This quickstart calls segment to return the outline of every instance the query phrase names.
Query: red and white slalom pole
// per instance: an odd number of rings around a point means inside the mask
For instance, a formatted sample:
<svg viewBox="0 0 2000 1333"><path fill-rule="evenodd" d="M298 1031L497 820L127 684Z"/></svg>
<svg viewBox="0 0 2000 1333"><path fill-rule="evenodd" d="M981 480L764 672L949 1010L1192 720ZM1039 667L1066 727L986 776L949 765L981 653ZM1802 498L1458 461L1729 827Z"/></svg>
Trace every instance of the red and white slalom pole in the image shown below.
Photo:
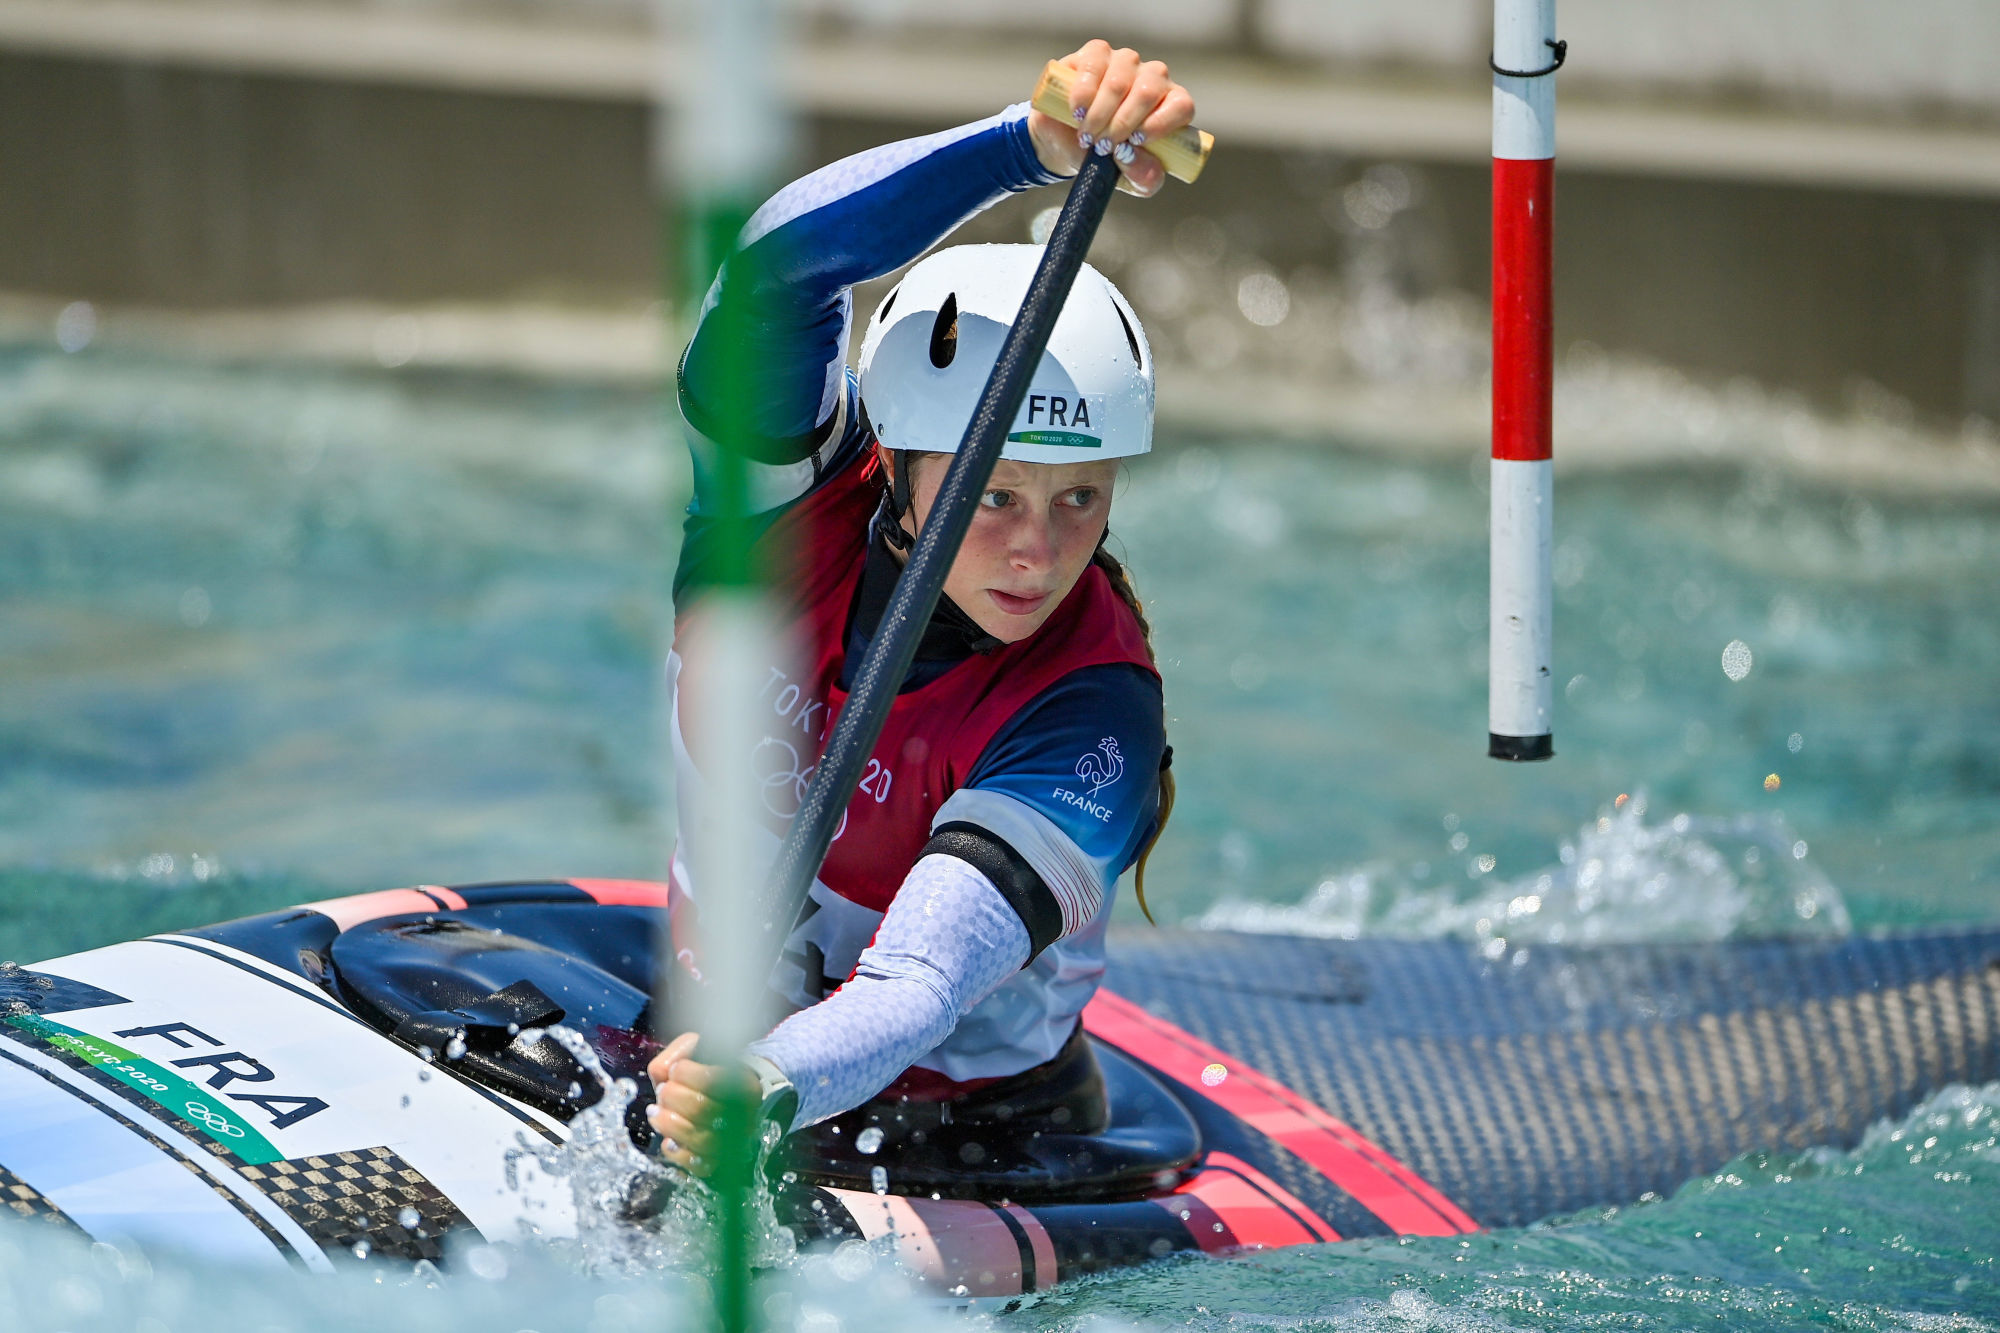
<svg viewBox="0 0 2000 1333"><path fill-rule="evenodd" d="M1551 254L1555 92L1554 75L1567 49L1555 37L1555 0L1495 0L1493 75L1492 297L1493 301L1489 754L1496 759L1530 761L1552 757L1552 325Z"/></svg>

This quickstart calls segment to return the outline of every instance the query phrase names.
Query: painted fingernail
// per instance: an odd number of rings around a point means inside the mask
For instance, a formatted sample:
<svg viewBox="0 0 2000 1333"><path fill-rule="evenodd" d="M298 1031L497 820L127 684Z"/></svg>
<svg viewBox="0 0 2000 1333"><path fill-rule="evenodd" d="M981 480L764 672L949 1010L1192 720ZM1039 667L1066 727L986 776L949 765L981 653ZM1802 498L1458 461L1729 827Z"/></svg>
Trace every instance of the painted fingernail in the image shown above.
<svg viewBox="0 0 2000 1333"><path fill-rule="evenodd" d="M1081 148L1088 149L1092 148L1095 141L1093 136L1087 131L1079 131L1078 136L1078 141Z"/></svg>
<svg viewBox="0 0 2000 1333"><path fill-rule="evenodd" d="M1144 145L1147 141L1147 137L1143 131L1135 131L1130 137L1129 142L1136 148Z"/></svg>
<svg viewBox="0 0 2000 1333"><path fill-rule="evenodd" d="M1136 151L1129 142L1119 142L1112 150L1115 160L1122 165L1130 165L1136 158Z"/></svg>
<svg viewBox="0 0 2000 1333"><path fill-rule="evenodd" d="M1100 156L1109 155L1113 150L1114 144L1107 138L1099 138L1093 146L1094 152Z"/></svg>
<svg viewBox="0 0 2000 1333"><path fill-rule="evenodd" d="M1084 120L1087 114L1087 108L1083 107L1073 107L1073 118L1080 123Z"/></svg>

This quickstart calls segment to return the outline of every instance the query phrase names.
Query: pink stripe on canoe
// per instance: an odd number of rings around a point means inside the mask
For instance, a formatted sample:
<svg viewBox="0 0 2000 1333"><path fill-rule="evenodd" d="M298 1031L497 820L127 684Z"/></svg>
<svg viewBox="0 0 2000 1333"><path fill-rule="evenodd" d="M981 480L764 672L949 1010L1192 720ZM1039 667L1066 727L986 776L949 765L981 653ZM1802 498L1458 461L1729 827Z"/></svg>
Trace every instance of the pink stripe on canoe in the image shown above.
<svg viewBox="0 0 2000 1333"><path fill-rule="evenodd" d="M466 905L462 897L451 890L435 886L378 891L302 905L303 909L318 912L332 919L343 931L365 922L393 915L408 915L434 912L444 909L463 909Z"/></svg>
<svg viewBox="0 0 2000 1333"><path fill-rule="evenodd" d="M664 908L668 905L668 886L659 882L621 879L572 879L565 881L585 893L601 905L627 905Z"/></svg>
<svg viewBox="0 0 2000 1333"><path fill-rule="evenodd" d="M1399 1235L1450 1235L1480 1230L1477 1223L1428 1182L1349 1126L1265 1074L1102 987L1083 1014L1086 1030L1136 1057L1265 1134L1321 1172ZM1213 1087L1204 1082L1202 1072L1210 1065L1222 1065L1227 1075Z"/></svg>
<svg viewBox="0 0 2000 1333"><path fill-rule="evenodd" d="M1247 1162L1221 1151L1206 1152L1197 1175L1178 1186L1175 1193L1150 1200L1178 1215L1189 1200L1196 1201L1213 1214L1182 1219L1203 1251L1216 1252L1233 1248L1277 1248L1307 1243L1340 1241L1340 1235L1306 1205ZM1217 1221L1227 1230L1217 1233Z"/></svg>

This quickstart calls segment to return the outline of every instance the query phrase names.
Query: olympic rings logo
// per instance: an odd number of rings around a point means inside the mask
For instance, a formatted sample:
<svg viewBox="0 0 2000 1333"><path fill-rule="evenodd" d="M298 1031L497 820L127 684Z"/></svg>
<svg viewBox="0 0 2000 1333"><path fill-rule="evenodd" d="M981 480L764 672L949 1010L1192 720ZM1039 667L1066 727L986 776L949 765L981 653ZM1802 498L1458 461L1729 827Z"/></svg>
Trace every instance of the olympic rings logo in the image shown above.
<svg viewBox="0 0 2000 1333"><path fill-rule="evenodd" d="M759 782L762 802L773 815L789 822L798 815L817 764L801 765L799 752L787 742L766 736L753 750L751 758L754 772ZM848 812L844 809L833 839L838 840L847 828ZM878 803L887 794L887 771L883 769L882 794L877 796ZM879 765L870 759L871 777Z"/></svg>
<svg viewBox="0 0 2000 1333"><path fill-rule="evenodd" d="M211 1133L234 1138L243 1138L246 1132L217 1110L197 1101L191 1101L185 1104L188 1116L204 1125Z"/></svg>
<svg viewBox="0 0 2000 1333"><path fill-rule="evenodd" d="M752 762L760 783L763 802L770 812L786 820L795 817L803 801L815 765L801 767L799 754L791 744L767 736L753 749Z"/></svg>

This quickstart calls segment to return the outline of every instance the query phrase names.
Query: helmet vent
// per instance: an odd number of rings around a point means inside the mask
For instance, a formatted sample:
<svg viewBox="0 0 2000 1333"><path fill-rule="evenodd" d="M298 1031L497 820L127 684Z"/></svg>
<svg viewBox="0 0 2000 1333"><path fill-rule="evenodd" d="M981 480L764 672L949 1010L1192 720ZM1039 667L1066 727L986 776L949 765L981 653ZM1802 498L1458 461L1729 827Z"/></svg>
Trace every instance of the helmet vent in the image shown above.
<svg viewBox="0 0 2000 1333"><path fill-rule="evenodd" d="M1112 303L1126 337L1135 365L1143 371L1144 367L1140 344L1137 335L1123 306L1119 301L1113 299Z"/></svg>
<svg viewBox="0 0 2000 1333"><path fill-rule="evenodd" d="M936 317L930 342L930 360L935 367L943 369L949 366L955 358L958 336L958 310L955 293L947 295Z"/></svg>

